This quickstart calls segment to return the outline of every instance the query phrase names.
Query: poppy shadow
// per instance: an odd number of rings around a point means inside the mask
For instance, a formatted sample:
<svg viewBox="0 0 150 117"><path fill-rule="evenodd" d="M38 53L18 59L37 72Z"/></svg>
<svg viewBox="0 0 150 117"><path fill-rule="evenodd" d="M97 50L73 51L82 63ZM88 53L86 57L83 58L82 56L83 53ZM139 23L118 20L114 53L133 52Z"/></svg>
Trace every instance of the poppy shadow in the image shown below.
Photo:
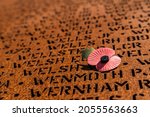
<svg viewBox="0 0 150 117"><path fill-rule="evenodd" d="M85 65L81 64L79 65L83 67L80 69L85 70L90 70L97 71L96 67L95 66L87 65Z"/></svg>
<svg viewBox="0 0 150 117"><path fill-rule="evenodd" d="M98 71L96 68L96 66L92 66L88 64L89 65L78 64L83 67L80 69L85 70L89 70ZM116 68L106 71L101 71L101 73L107 73L114 70L118 68L117 66ZM104 67L106 65L101 66Z"/></svg>

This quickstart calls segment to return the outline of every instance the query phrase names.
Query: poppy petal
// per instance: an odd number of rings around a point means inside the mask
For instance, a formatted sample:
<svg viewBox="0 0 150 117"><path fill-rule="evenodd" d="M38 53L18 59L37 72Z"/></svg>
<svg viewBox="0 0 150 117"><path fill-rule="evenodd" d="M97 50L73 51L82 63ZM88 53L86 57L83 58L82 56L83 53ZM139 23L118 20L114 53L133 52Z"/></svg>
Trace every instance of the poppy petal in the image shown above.
<svg viewBox="0 0 150 117"><path fill-rule="evenodd" d="M96 69L102 72L111 70L117 67L121 62L121 58L117 56L112 56L108 62L107 63L103 63L99 62L96 66Z"/></svg>
<svg viewBox="0 0 150 117"><path fill-rule="evenodd" d="M97 65L100 61L101 57L107 55L110 59L111 56L115 55L115 51L113 49L109 48L101 48L94 50L88 57L88 64L91 65Z"/></svg>

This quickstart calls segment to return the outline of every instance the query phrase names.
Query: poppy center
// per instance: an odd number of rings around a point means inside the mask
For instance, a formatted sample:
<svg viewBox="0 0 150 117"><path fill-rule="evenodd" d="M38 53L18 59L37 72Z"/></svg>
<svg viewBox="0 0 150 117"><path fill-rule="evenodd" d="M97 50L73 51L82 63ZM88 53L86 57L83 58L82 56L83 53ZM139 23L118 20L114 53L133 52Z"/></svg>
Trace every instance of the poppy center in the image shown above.
<svg viewBox="0 0 150 117"><path fill-rule="evenodd" d="M109 57L107 56L102 56L101 59L102 64L103 63L107 63L109 61Z"/></svg>

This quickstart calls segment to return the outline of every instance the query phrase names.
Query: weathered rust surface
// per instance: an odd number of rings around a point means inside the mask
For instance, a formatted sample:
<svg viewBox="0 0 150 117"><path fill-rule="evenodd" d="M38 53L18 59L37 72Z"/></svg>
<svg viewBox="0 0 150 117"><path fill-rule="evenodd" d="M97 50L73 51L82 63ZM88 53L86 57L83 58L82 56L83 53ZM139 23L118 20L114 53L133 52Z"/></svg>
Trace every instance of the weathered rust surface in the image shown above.
<svg viewBox="0 0 150 117"><path fill-rule="evenodd" d="M125 99L129 100L136 99L150 99L150 16L150 0L1 0L0 7L0 99L81 99ZM102 47L106 47L113 48L118 56L120 56L122 60L121 64L115 69L111 71L103 73L96 71L94 67L89 67L86 60L81 58L81 50L88 47L92 47L96 49Z"/></svg>

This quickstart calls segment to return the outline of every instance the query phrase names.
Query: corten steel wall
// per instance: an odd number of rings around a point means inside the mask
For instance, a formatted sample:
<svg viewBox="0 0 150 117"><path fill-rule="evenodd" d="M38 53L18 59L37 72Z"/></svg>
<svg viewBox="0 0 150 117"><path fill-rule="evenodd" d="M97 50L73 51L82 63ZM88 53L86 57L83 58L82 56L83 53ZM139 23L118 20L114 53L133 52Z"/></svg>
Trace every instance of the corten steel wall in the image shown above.
<svg viewBox="0 0 150 117"><path fill-rule="evenodd" d="M2 0L0 7L0 99L126 99L130 100L135 99L150 99L150 34L150 2L147 0L94 0ZM122 62L117 68L111 71L102 73L87 65L87 60L81 58L81 49L92 47L96 49L102 47L108 47L114 49L117 55L121 57Z"/></svg>

